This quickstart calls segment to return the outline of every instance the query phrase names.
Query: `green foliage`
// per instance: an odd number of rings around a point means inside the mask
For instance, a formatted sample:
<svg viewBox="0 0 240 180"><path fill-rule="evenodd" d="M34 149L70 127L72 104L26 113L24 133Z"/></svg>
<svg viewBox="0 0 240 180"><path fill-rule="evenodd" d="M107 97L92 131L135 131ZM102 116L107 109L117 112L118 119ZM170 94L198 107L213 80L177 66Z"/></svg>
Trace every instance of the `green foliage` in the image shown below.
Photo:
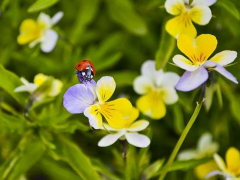
<svg viewBox="0 0 240 180"><path fill-rule="evenodd" d="M134 80L140 73L142 63L149 59L156 59L156 68L174 72L180 75L184 72L172 64L172 57L177 54L182 54L177 48L176 39L170 36L165 29L166 21L174 16L167 14L164 8L165 0L136 1L132 0L74 0L70 1L48 0L14 0L2 0L0 4L1 13L0 32L1 36L0 47L0 180L19 180L24 176L28 180L33 180L40 177L44 180L139 180L155 179L162 173L166 162L184 128L196 104L200 91L196 91L184 93L178 92L179 100L176 104L167 106L167 114L161 121L154 121L140 113L139 119L148 119L150 124L147 130L142 132L150 137L151 143L149 147L140 149L126 143L126 158L122 156L123 151L122 140L107 148L101 148L96 145L104 134L102 130L91 129L87 118L81 114L69 114L63 106L63 95L70 86L80 83L76 77L74 65L82 59L89 59L94 63L96 70L95 81L104 76L111 76L115 79L117 87L113 99L122 96L127 96L134 106L139 95L134 92L133 87ZM236 146L239 150L240 102L239 87L212 71L212 86L207 88L205 106L206 111L202 110L198 118L189 133L181 149L193 148L202 133L209 131L220 145L219 153L222 157L229 146ZM225 50L234 50L239 52L240 26L239 17L240 0L218 0L211 8L213 17L207 26L199 26L195 24L198 34L214 34L218 40L218 46L215 53ZM36 19L41 11L51 16L60 11L64 12L64 16L54 28L59 36L56 46L52 52L48 53L41 52L40 45L30 49L28 45L18 45L17 39L21 22L26 19ZM211 158L185 161L179 161L175 160L169 170L168 180L192 180L197 179L193 173L194 168L209 161ZM33 82L34 76L39 73L43 73L51 77L31 94L27 92L14 92L15 89L23 84L19 78L25 77L29 82ZM46 97L54 78L60 79L63 83L63 89L57 97ZM240 80L239 63L226 68ZM30 107L26 108L28 103L35 97L43 96L41 101L34 101Z"/></svg>
<svg viewBox="0 0 240 180"><path fill-rule="evenodd" d="M60 0L38 0L28 8L28 12L31 13L43 10L48 8L52 6L58 2Z"/></svg>

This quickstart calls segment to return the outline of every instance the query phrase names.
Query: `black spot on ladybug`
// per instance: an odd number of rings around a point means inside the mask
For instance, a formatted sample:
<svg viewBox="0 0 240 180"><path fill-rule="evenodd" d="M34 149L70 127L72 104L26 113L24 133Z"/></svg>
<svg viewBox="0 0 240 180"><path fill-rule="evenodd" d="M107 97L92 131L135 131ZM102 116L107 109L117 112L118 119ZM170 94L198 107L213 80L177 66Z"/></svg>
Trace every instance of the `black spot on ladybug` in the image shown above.
<svg viewBox="0 0 240 180"><path fill-rule="evenodd" d="M79 67L81 67L80 63L78 66Z"/></svg>
<svg viewBox="0 0 240 180"><path fill-rule="evenodd" d="M83 62L86 62L88 60L83 60Z"/></svg>

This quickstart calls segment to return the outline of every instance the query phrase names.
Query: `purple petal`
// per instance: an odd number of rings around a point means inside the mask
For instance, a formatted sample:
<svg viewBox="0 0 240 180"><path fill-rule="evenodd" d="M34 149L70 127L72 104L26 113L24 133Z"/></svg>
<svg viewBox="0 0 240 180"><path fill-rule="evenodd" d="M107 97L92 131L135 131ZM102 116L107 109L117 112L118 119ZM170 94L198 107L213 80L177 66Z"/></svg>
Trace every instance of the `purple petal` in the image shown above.
<svg viewBox="0 0 240 180"><path fill-rule="evenodd" d="M63 104L66 109L69 113L74 114L83 113L86 108L94 104L95 100L95 97L90 88L89 88L83 84L76 84L68 89L65 93L63 97Z"/></svg>
<svg viewBox="0 0 240 180"><path fill-rule="evenodd" d="M203 67L200 68L194 71L190 72L191 71L186 71L182 76L175 87L177 90L187 92L185 91L190 91L197 88L198 87L205 82L208 78L208 74L207 70Z"/></svg>
<svg viewBox="0 0 240 180"><path fill-rule="evenodd" d="M222 66L219 64L215 62L211 61L206 61L208 62L204 63L204 67L209 68L214 68L214 70L215 70L224 76L228 79L232 81L237 84L238 84L238 82L236 78Z"/></svg>
<svg viewBox="0 0 240 180"><path fill-rule="evenodd" d="M228 79L232 81L237 84L238 84L238 82L236 78L228 71L222 66L218 64L217 65L214 69L215 70L221 74Z"/></svg>

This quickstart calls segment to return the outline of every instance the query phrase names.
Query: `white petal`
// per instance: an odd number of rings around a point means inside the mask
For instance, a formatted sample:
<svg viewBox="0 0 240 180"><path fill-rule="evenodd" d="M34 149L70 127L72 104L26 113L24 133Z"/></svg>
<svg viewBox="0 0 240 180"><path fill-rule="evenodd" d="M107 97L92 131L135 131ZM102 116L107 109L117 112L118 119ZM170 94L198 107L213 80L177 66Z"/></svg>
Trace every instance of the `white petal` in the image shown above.
<svg viewBox="0 0 240 180"><path fill-rule="evenodd" d="M163 86L164 88L164 86L173 87L176 85L180 78L181 77L177 74L172 72L167 72L165 73L160 76L158 76L156 82L157 80L157 86L159 87Z"/></svg>
<svg viewBox="0 0 240 180"><path fill-rule="evenodd" d="M98 146L103 147L109 146L115 143L120 137L124 135L124 133L122 132L118 132L120 133L113 134L109 134L104 137L98 142Z"/></svg>
<svg viewBox="0 0 240 180"><path fill-rule="evenodd" d="M148 146L150 144L150 140L147 136L136 133L126 133L125 136L127 141L131 144L137 147L143 148Z"/></svg>
<svg viewBox="0 0 240 180"><path fill-rule="evenodd" d="M171 14L173 15L177 15L180 14L185 11L185 9L184 0L166 0L165 5L166 11Z"/></svg>
<svg viewBox="0 0 240 180"><path fill-rule="evenodd" d="M41 23L39 24L43 25L46 27L43 29L47 29L51 28L52 24L52 22L50 16L42 12L41 12L39 16L38 17L38 21L37 19L38 23Z"/></svg>
<svg viewBox="0 0 240 180"><path fill-rule="evenodd" d="M214 154L213 156L215 161L216 162L218 166L221 171L226 171L226 166L223 160L218 154Z"/></svg>
<svg viewBox="0 0 240 180"><path fill-rule="evenodd" d="M235 51L234 51L227 50L223 51L219 53L217 53L213 58L212 56L211 61L217 62L219 64L223 66L224 66L231 63L235 60L237 56L237 52Z"/></svg>
<svg viewBox="0 0 240 180"><path fill-rule="evenodd" d="M58 34L53 30L47 30L44 35L43 39L42 40L41 46L41 50L46 53L47 53L51 52L54 48L56 44L58 38Z"/></svg>
<svg viewBox="0 0 240 180"><path fill-rule="evenodd" d="M212 17L212 13L209 7L207 6L200 5L193 7L190 11L190 13L189 11L192 20L196 23L200 25L204 25L208 24Z"/></svg>
<svg viewBox="0 0 240 180"><path fill-rule="evenodd" d="M153 82L155 82L155 78L156 74L163 74L163 71L161 70L157 71L155 65L155 61L151 60L147 60L149 61L144 62L141 68L141 74L144 76L148 77L149 80Z"/></svg>
<svg viewBox="0 0 240 180"><path fill-rule="evenodd" d="M183 56L181 55L175 55L173 58L173 62L178 66L183 69L184 69L188 71L194 71L198 69L200 67L195 65L192 63L192 62Z"/></svg>
<svg viewBox="0 0 240 180"><path fill-rule="evenodd" d="M210 6L214 4L217 0L193 0L193 3L192 1L191 6L201 5Z"/></svg>
<svg viewBox="0 0 240 180"><path fill-rule="evenodd" d="M214 176L219 175L225 175L220 171L217 170L213 171L207 174L205 178L207 178L207 179Z"/></svg>
<svg viewBox="0 0 240 180"><path fill-rule="evenodd" d="M14 88L14 92L27 92L31 93L37 89L37 85L32 83L27 84L29 85L24 85L20 86L15 89Z"/></svg>
<svg viewBox="0 0 240 180"><path fill-rule="evenodd" d="M135 122L128 128L127 127L127 131L141 131L147 128L149 124L149 122L145 120L139 120Z"/></svg>
<svg viewBox="0 0 240 180"><path fill-rule="evenodd" d="M165 103L168 104L173 104L177 102L178 100L178 94L176 92L175 88L171 87L164 87L161 89L162 95L162 97Z"/></svg>
<svg viewBox="0 0 240 180"><path fill-rule="evenodd" d="M189 160L197 158L197 154L198 155L196 151L197 150L191 149L186 149L188 150L184 150L179 153L177 159L180 160Z"/></svg>
<svg viewBox="0 0 240 180"><path fill-rule="evenodd" d="M61 10L60 12L56 13L52 18L51 20L52 24L53 25L57 24L62 18L64 14Z"/></svg>
<svg viewBox="0 0 240 180"><path fill-rule="evenodd" d="M20 78L21 82L25 85L28 85L29 84L28 80L27 80L23 77Z"/></svg>
<svg viewBox="0 0 240 180"><path fill-rule="evenodd" d="M89 107L84 110L84 114L87 118L88 116L89 122L89 124L95 129L102 129L102 115L99 113L98 108L96 105L93 105Z"/></svg>
<svg viewBox="0 0 240 180"><path fill-rule="evenodd" d="M210 145L211 145L212 141L212 135L209 133L203 133L198 142L198 145L197 146L200 151L204 150L206 148Z"/></svg>
<svg viewBox="0 0 240 180"><path fill-rule="evenodd" d="M154 89L154 85L153 83L148 77L144 76L140 76L138 77L134 80L133 87L136 93L141 94L145 94L151 91L152 91L153 87Z"/></svg>

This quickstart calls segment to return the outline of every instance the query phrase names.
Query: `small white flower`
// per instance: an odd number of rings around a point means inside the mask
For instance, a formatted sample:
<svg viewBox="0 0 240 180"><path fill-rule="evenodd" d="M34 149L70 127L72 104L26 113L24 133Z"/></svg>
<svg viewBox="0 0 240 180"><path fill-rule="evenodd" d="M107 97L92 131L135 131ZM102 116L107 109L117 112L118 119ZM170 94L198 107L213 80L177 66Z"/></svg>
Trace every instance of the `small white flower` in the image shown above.
<svg viewBox="0 0 240 180"><path fill-rule="evenodd" d="M146 129L149 124L149 122L145 120L139 120L135 122L134 122L137 118L139 114L139 111L135 108L133 108L133 111L131 117L127 120L126 121L125 127L121 129L117 129L113 128L108 125L104 123L104 128L110 131L117 132L115 133L109 134L104 137L99 141L98 146L103 147L109 146L113 144L119 139L124 140L125 138L128 142L129 143L137 147L143 148L148 146L150 144L150 140L147 136L137 133L139 131Z"/></svg>
<svg viewBox="0 0 240 180"><path fill-rule="evenodd" d="M212 141L212 136L211 134L207 132L208 133L204 133L200 138L198 142L197 147L196 149L188 149L183 151L179 153L178 158L179 160L183 160L198 159L206 157L212 157L212 155L218 151L219 147L218 143Z"/></svg>
<svg viewBox="0 0 240 180"><path fill-rule="evenodd" d="M35 46L39 43L41 44L41 49L42 51L47 53L52 51L56 44L58 38L58 34L51 28L63 17L63 12L59 12L55 14L52 18L48 15L42 12L41 12L37 20L38 21L36 21L32 19L27 19L23 21L20 27L20 35L19 35L17 40L19 44L25 44L29 43L29 47L31 48Z"/></svg>

